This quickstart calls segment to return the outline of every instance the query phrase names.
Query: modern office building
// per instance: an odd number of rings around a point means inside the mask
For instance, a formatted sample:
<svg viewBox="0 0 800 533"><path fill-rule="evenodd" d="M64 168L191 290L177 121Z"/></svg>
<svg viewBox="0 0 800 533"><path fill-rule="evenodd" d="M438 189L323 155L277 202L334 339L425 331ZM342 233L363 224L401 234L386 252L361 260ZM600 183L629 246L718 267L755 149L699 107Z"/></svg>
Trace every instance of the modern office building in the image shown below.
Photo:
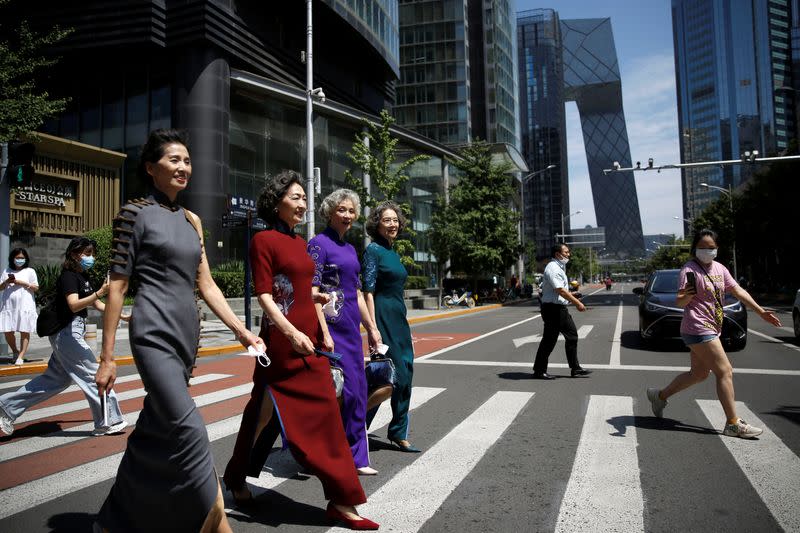
<svg viewBox="0 0 800 533"><path fill-rule="evenodd" d="M561 229L562 218L570 216L564 102L575 101L580 116L597 224L606 230L606 253L622 258L643 255L642 227L634 178L631 172L604 174L603 170L616 161L623 167L630 166L631 160L622 100L621 82L610 19L560 20L557 13L549 8L519 12L517 20L517 34L519 55L521 124L523 151L529 166L534 171L553 165L558 166L530 180L525 191L526 235L536 241L538 255L545 255Z"/></svg>
<svg viewBox="0 0 800 533"><path fill-rule="evenodd" d="M55 137L127 155L118 178L121 201L145 193L135 174L139 148L152 128L173 127L189 130L193 163L192 181L180 201L200 216L209 234L206 247L211 263L244 257L244 231L221 227L229 196L254 199L268 177L285 168L306 172L305 68L301 55L306 46L306 2L270 2L268 16L264 16L262 3L254 0L170 2L156 1L89 1L74 4L47 0L36 3L35 12L19 2L20 16L48 29L54 20L75 30L58 51L62 58L51 77L50 94L71 97L70 107L60 116L44 125L43 131ZM354 168L347 154L366 121L375 121L380 110L391 107L395 99L395 82L399 74L398 4L391 0L314 0L314 87L322 87L328 99L314 104L314 162L321 170L323 196L346 183L343 171ZM415 225L426 225L437 194L443 194L447 172L445 157L458 157L452 150L404 128L394 128L400 154L428 153L432 158L410 169L406 195L412 205ZM421 235L418 239L418 256L426 260L421 275L436 271ZM361 247L357 230L350 239ZM317 217L317 232L325 224Z"/></svg>
<svg viewBox="0 0 800 533"><path fill-rule="evenodd" d="M747 150L758 150L761 155L777 155L787 149L797 130L795 107L797 80L793 80L793 50L800 47L792 38L797 39L797 13L791 13L798 3L788 0L672 0L672 14L682 162L692 162L737 159ZM749 178L752 169L745 164L721 167L713 166L682 170L684 218L691 220L720 195L719 191L705 187L700 184L737 188Z"/></svg>
<svg viewBox="0 0 800 533"><path fill-rule="evenodd" d="M394 113L399 123L439 142L449 144L465 144L478 138L493 143L505 143L515 148L519 147L519 132L515 59L514 16L511 0L399 0L400 61L400 79L397 84L397 99Z"/></svg>

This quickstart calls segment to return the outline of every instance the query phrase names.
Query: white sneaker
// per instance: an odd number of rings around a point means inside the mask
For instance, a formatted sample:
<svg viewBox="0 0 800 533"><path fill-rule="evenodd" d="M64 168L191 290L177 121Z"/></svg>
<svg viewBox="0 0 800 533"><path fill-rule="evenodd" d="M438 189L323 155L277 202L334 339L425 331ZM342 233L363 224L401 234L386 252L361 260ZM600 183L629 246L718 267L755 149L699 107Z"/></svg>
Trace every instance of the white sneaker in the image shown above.
<svg viewBox="0 0 800 533"><path fill-rule="evenodd" d="M651 403L651 407L654 415L658 418L663 418L663 411L668 402L666 400L662 400L659 396L660 390L656 388L647 388L647 397Z"/></svg>
<svg viewBox="0 0 800 533"><path fill-rule="evenodd" d="M95 428L92 432L92 436L99 436L114 435L122 433L128 425L127 421L123 419L121 422L112 425L107 427L103 427Z"/></svg>
<svg viewBox="0 0 800 533"><path fill-rule="evenodd" d="M747 439L751 439L756 437L763 433L763 429L749 425L743 419L739 418L738 422L734 424L726 424L723 431L723 435L733 437L737 437Z"/></svg>
<svg viewBox="0 0 800 533"><path fill-rule="evenodd" d="M0 431L8 436L12 435L14 428L13 421L7 414L4 409L0 405Z"/></svg>
<svg viewBox="0 0 800 533"><path fill-rule="evenodd" d="M18 366L23 364L24 362L23 358L17 358L14 364Z"/></svg>

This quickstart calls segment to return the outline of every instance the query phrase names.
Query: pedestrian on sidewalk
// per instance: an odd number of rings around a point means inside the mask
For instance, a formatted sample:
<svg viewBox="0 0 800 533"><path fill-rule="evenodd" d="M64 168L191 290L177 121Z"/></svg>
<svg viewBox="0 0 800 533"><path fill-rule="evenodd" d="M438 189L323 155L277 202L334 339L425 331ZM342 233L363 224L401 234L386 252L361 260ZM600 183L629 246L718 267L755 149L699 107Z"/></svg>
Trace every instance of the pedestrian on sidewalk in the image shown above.
<svg viewBox="0 0 800 533"><path fill-rule="evenodd" d="M719 338L721 333L724 320L724 300L726 292L731 294L742 303L753 310L765 321L777 327L781 327L781 322L775 314L760 307L748 292L737 283L724 265L715 261L718 252L717 233L708 229L702 229L694 235L691 247L692 259L683 266L679 274L676 304L684 310L680 328L682 338L690 350L690 370L679 375L664 389L648 388L647 393L654 415L661 418L669 397L707 378L710 373L715 375L717 395L726 416L723 435L748 439L758 437L764 430L750 425L737 416L733 382L733 368Z"/></svg>
<svg viewBox="0 0 800 533"><path fill-rule="evenodd" d="M30 259L27 251L23 248L14 248L9 255L8 266L0 276L0 329L4 334L7 343L12 352L14 365L22 365L29 345L30 335L36 328L37 315L34 294L39 288L37 275L34 269L30 267ZM20 332L20 348L16 346L16 332Z"/></svg>
<svg viewBox="0 0 800 533"><path fill-rule="evenodd" d="M565 341L565 348L567 360L571 371L571 377L586 377L592 372L582 368L579 363L577 354L578 336L574 322L567 308L568 303L573 303L579 312L585 312L585 305L569 291L569 282L566 272L566 266L570 257L570 249L566 244L558 243L551 248L551 260L546 267L542 280L541 314L544 325L542 337L536 356L533 368L533 378L547 380L556 379L547 372L549 356L557 344L559 333L563 334Z"/></svg>
<svg viewBox="0 0 800 533"><path fill-rule="evenodd" d="M368 386L364 369L364 354L360 329L362 322L366 330L370 351L374 353L383 340L369 312L361 290L360 274L361 268L355 248L343 239L360 215L360 202L357 193L347 189L338 189L321 201L320 216L328 225L324 231L309 241L308 250L315 265L315 272L312 281L312 292L327 294L330 300L322 309L337 353L343 354L339 362L344 372L341 412L346 434L358 473L362 475L373 475L378 473L370 465L366 424L366 414L368 407ZM390 384L381 388L388 393L383 399L387 399L393 389Z"/></svg>
<svg viewBox="0 0 800 533"><path fill-rule="evenodd" d="M110 286L100 361L96 381L101 391L111 391L117 373L113 355L116 331L131 276L139 282L132 312L130 343L134 360L147 393L135 428L130 436L113 485L100 511L95 528L113 532L230 532L205 423L188 389L199 341L200 323L195 297L195 289L213 311L235 334L243 346L264 350L263 344L237 318L211 276L203 245L203 232L199 218L176 203L177 195L187 187L193 171L186 137L176 130L161 129L152 131L142 149L138 168L139 178L150 187L149 196L126 203L114 220Z"/></svg>
<svg viewBox="0 0 800 533"><path fill-rule="evenodd" d="M610 291L612 288L613 281L611 277L607 275L604 281L605 285L607 291Z"/></svg>
<svg viewBox="0 0 800 533"><path fill-rule="evenodd" d="M106 309L101 299L108 291L107 281L96 292L91 286L87 272L94 266L96 245L93 241L85 237L74 237L66 249L62 271L57 281L55 298L58 323L65 325L48 337L53 351L44 373L38 376L16 391L0 396L0 429L9 436L13 431L13 423L25 410L63 391L73 382L82 390L89 404L95 427L92 434L96 436L120 434L128 424L122 415L116 395L112 392L108 394L106 409L108 424L104 421L105 415L94 377L98 367L94 353L84 339L87 310L90 305L102 313Z"/></svg>
<svg viewBox="0 0 800 533"><path fill-rule="evenodd" d="M256 295L267 319L262 322L261 335L269 349L270 365L265 367L256 363L253 377L254 387L243 415L233 454L226 468L224 481L239 506L253 504L253 498L246 484L246 474L258 475L266 456L254 460L254 447L270 421L280 423L284 443L301 465L320 479L328 503L326 514L330 520L343 523L350 529L378 529L378 524L358 515L355 506L366 502L345 433L331 376L330 363L318 346L329 352L335 348L320 306L312 297L312 279L316 270L304 239L293 231L295 226L303 221L307 206L300 176L294 171L282 171L271 179L258 198L258 215L270 226L267 230L257 233L251 242L250 253Z"/></svg>
<svg viewBox="0 0 800 533"><path fill-rule="evenodd" d="M397 373L391 400L392 418L388 428L388 439L404 452L417 453L421 451L408 441L410 403L412 388L414 354L411 334L403 294L408 274L398 255L392 248L394 242L406 226L407 220L400 207L394 201L385 201L372 210L366 222L366 230L373 242L368 245L364 253L364 285L365 299L373 322L377 325L384 344L389 346L387 354L394 364ZM369 410L367 417L368 428L380 406Z"/></svg>

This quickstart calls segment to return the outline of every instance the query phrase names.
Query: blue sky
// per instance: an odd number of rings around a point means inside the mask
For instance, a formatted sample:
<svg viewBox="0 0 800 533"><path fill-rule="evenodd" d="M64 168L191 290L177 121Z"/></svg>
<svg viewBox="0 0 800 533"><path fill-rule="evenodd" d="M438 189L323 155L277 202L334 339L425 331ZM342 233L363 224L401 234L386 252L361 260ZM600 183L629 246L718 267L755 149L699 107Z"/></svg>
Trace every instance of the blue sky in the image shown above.
<svg viewBox="0 0 800 533"><path fill-rule="evenodd" d="M548 4L537 0L516 0L516 11L540 8L551 8L557 11L561 19L598 18L610 17L618 56L623 90L623 101L633 161L645 161L652 156L656 164L679 163L678 129L671 13L671 2L667 0L558 0ZM682 234L682 223L672 217L682 215L680 172L675 170L658 172L641 172L635 175L644 234L672 233ZM574 102L567 105L567 133L571 211L584 211L570 219L573 227L582 227L588 224L596 225L594 210L578 113Z"/></svg>

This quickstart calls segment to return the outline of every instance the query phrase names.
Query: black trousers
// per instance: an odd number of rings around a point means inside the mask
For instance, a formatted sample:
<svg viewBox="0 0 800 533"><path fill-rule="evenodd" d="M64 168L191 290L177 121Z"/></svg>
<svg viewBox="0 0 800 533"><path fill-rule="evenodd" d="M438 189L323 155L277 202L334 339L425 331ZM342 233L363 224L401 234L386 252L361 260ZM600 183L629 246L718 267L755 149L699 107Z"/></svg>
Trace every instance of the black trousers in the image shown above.
<svg viewBox="0 0 800 533"><path fill-rule="evenodd" d="M535 373L546 373L548 364L549 356L557 344L559 333L563 334L565 341L565 348L567 360L570 368L575 369L580 367L577 356L577 349L578 337L575 324L565 305L550 303L541 303L541 313L544 324L542 339L537 352L533 368Z"/></svg>

